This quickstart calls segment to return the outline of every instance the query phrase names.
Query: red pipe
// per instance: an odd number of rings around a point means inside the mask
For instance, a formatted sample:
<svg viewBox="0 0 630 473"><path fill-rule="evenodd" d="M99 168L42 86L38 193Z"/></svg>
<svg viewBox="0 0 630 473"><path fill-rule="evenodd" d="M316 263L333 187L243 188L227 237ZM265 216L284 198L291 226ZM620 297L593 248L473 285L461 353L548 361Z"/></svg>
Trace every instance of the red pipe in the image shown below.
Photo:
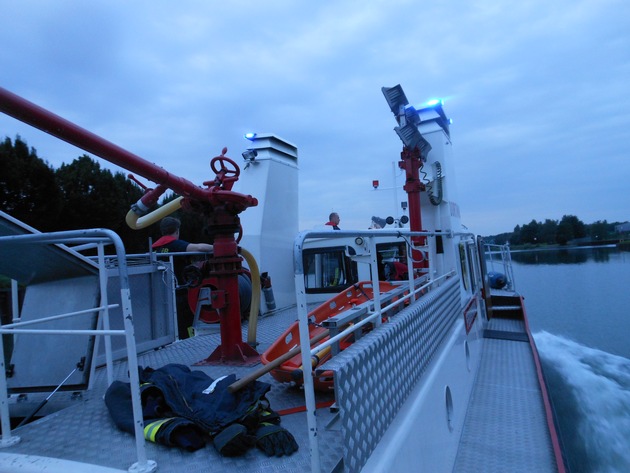
<svg viewBox="0 0 630 473"><path fill-rule="evenodd" d="M425 185L420 181L419 170L422 166L421 155L418 146L412 150L405 146L401 154L401 160L398 164L401 169L405 171L406 175L406 181L403 189L407 192L409 209L410 227L410 231L423 231L422 224L420 192L425 190ZM416 250L412 250L414 268L428 268L428 261L425 259L419 261L421 253ZM425 246L426 242L426 237L420 236L415 236L411 238L413 243L418 246Z"/></svg>
<svg viewBox="0 0 630 473"><path fill-rule="evenodd" d="M259 362L259 355L254 348L242 341L242 336L240 312L240 302L238 296L238 275L242 272L241 259L237 252L237 244L234 239L233 234L229 233L216 235L214 239L214 255L207 260L208 271L213 277L217 293L224 294L227 299L221 304L217 304L217 311L219 315L221 339L221 343L208 358L197 363L198 365L217 364L251 364Z"/></svg>
<svg viewBox="0 0 630 473"><path fill-rule="evenodd" d="M164 169L82 128L59 116L0 87L0 110L8 115L82 149L109 161L123 168L149 179L157 184L161 184L171 189L180 195L204 201L208 200L208 191L201 188L187 180L173 175Z"/></svg>

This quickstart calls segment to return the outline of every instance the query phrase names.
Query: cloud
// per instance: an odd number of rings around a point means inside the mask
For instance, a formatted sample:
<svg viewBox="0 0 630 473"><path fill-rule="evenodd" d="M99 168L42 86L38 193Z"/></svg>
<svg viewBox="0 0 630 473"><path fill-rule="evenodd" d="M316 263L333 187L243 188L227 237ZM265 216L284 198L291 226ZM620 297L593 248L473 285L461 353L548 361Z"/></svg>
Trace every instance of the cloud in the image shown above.
<svg viewBox="0 0 630 473"><path fill-rule="evenodd" d="M3 17L11 19L0 32L1 85L192 181L207 180L209 160L225 146L236 159L248 144L241 136L247 131L272 132L299 146L300 206L304 226L320 221L334 208L342 213L344 227L364 228L375 210L371 179L388 180L400 152L400 141L392 130L395 123L379 89L401 83L413 104L435 96L446 98L446 111L453 120L452 131L460 205L465 224L482 235L510 231L517 224L572 214L587 219L628 220L629 199L623 190L628 172L626 144L630 124L627 84L630 73L630 5L620 0L534 1L505 5L490 0L419 3L409 0L369 2L300 3L278 0L263 2L232 1L228 3L194 1L178 6L166 1L57 1L56 3L28 0L1 6ZM82 152L11 120L0 116L0 135L18 134L54 164L73 159ZM383 200L383 214L395 212L393 197Z"/></svg>

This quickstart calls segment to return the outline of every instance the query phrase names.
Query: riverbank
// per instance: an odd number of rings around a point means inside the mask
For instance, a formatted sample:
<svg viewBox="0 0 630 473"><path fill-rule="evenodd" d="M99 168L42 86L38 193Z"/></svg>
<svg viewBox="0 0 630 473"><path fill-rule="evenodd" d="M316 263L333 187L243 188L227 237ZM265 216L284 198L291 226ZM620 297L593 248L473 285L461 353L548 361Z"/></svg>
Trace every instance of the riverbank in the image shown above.
<svg viewBox="0 0 630 473"><path fill-rule="evenodd" d="M586 241L577 243L571 242L564 245L554 244L555 245L547 244L531 244L531 243L520 245L510 245L510 251L521 251L544 250L560 250L584 248L605 247L616 247L620 249L630 251L630 241L610 240L604 241ZM625 245L625 247L621 247L620 245Z"/></svg>

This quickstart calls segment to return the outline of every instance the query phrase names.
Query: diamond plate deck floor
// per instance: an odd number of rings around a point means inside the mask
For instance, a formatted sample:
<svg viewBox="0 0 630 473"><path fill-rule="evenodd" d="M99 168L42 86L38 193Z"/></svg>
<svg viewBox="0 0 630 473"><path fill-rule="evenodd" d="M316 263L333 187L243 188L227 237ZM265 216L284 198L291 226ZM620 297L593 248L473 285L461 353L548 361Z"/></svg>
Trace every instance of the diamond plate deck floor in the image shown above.
<svg viewBox="0 0 630 473"><path fill-rule="evenodd" d="M454 469L455 473L553 472L557 471L549 433L546 427L544 406L529 343L515 340L485 339L485 345L477 378L469 404ZM524 323L516 320L492 319L488 328L496 331L525 332Z"/></svg>
<svg viewBox="0 0 630 473"><path fill-rule="evenodd" d="M135 439L132 435L118 431L111 419L102 398L107 386L105 369L97 370L94 389L84 393L83 399L74 406L61 410L15 430L14 434L21 438L21 443L2 449L0 453L15 453L44 456L93 464L126 470L136 461ZM288 457L268 457L256 448L251 448L243 457L229 458L220 456L211 445L192 453L147 442L147 458L156 461L160 472L270 472L279 471L295 473L311 471L306 416L303 412L283 416L281 425L289 430L295 437L300 447L299 451ZM220 336L212 334L184 340L161 349L141 354L138 361L140 366L159 367L169 363L179 363L204 371L214 378L234 372L238 378L259 367L207 366L193 366L198 362L207 358L220 342ZM342 457L341 434L335 426L333 413L327 408L317 411L322 471L332 471ZM286 310L271 316L260 319L257 332L259 345L258 350L261 354L296 318L295 310ZM303 390L276 382L268 373L260 380L270 383L272 387L268 397L274 409L279 410L304 406ZM114 379L126 380L127 363L116 363ZM332 400L332 394L317 393L317 402ZM245 341L247 327L243 325L243 337Z"/></svg>

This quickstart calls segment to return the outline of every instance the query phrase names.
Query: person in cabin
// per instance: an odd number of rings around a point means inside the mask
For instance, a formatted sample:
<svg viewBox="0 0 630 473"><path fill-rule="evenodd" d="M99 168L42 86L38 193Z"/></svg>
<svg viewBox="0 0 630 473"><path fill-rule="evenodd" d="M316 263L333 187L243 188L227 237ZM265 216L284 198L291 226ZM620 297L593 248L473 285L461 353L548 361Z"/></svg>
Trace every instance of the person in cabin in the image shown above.
<svg viewBox="0 0 630 473"><path fill-rule="evenodd" d="M160 229L162 236L152 246L153 250L159 253L180 252L213 252L213 246L206 243L191 243L180 239L180 233L181 221L173 217L166 217L160 221Z"/></svg>
<svg viewBox="0 0 630 473"><path fill-rule="evenodd" d="M329 221L324 225L331 226L335 230L340 230L339 226L340 220L339 214L335 212L332 212L329 216Z"/></svg>

